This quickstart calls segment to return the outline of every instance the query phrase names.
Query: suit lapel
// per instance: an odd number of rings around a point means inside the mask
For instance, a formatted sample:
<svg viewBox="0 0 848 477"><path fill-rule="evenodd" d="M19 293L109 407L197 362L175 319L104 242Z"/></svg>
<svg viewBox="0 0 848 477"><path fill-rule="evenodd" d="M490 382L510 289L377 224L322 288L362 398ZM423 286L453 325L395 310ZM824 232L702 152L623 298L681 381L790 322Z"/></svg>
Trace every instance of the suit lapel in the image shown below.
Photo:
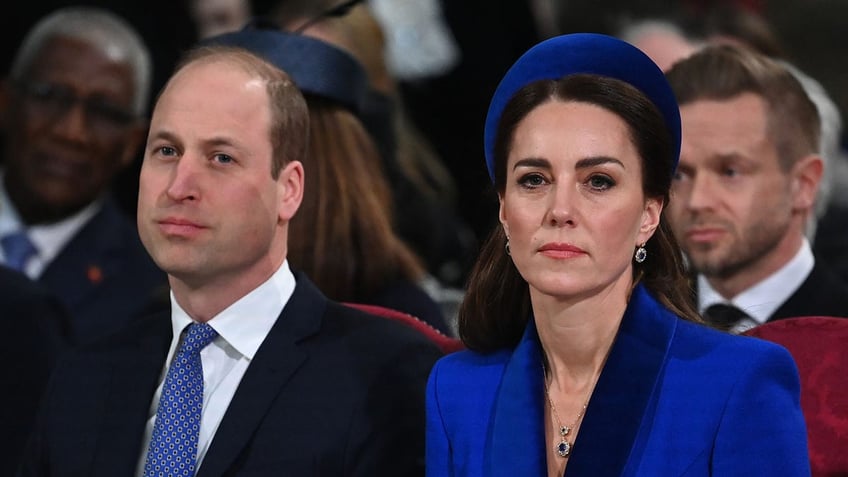
<svg viewBox="0 0 848 477"><path fill-rule="evenodd" d="M678 318L665 311L640 284L634 290L617 336L595 389L583 420L567 470L569 476L611 477L625 475L631 457L640 455L644 440L639 436L643 423L651 421L656 405L655 392L661 382L661 377Z"/></svg>
<svg viewBox="0 0 848 477"><path fill-rule="evenodd" d="M584 418L568 464L567 476L617 477L625 473L630 457L641 452L639 433L643 422L649 422L655 407L654 393L659 382L677 319L662 308L641 285L635 288L614 344L597 384ZM546 458L553 456L544 439L544 404L540 346L534 322L530 319L524 336L507 364L494 406L486 454L486 475L501 477L520 475L546 475Z"/></svg>
<svg viewBox="0 0 848 477"><path fill-rule="evenodd" d="M107 365L111 368L109 372L108 392L100 395L106 396L100 426L99 441L92 469L105 475L133 475L142 451L141 446L145 426L151 401L164 365L171 339L171 330L169 314L163 313L153 316L147 324L151 330L136 330L128 335L134 340L115 352Z"/></svg>
<svg viewBox="0 0 848 477"><path fill-rule="evenodd" d="M297 284L293 294L251 362L224 416L198 472L198 477L216 476L224 474L237 458L248 443L266 415L272 403L283 387L308 358L308 354L298 343L318 331L328 301L302 274L296 274Z"/></svg>
<svg viewBox="0 0 848 477"><path fill-rule="evenodd" d="M120 262L117 258L122 257L121 251L116 249L124 246L116 225L120 218L119 213L111 200L107 200L101 209L88 221L45 269L39 280L56 293L60 295L63 302L72 309L85 302L103 281L122 272L119 268Z"/></svg>

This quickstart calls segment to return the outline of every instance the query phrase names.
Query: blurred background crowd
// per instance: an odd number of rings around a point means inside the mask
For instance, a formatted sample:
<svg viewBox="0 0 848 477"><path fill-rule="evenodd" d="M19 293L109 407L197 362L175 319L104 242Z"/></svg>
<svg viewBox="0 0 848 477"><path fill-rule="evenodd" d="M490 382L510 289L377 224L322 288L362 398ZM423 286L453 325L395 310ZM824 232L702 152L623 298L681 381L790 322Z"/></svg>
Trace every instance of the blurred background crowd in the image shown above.
<svg viewBox="0 0 848 477"><path fill-rule="evenodd" d="M31 359L42 373L21 372L19 402L1 406L24 430L49 369L64 346L90 343L140 316L170 307L168 282L139 242L135 225L143 147L152 105L185 51L196 44L245 27L274 29L287 49L278 60L304 94L310 118L303 204L291 224L287 258L293 269L305 272L330 299L349 304L385 307L428 324L439 337L459 349L457 317L471 270L485 237L498 226L498 198L484 166L483 131L490 100L508 68L529 48L545 39L571 32L597 32L619 37L639 47L664 70L708 44L740 44L787 66L815 105L822 125L818 146L824 173L806 181L814 191L749 189L740 204L726 204L727 223L762 239L764 224L780 215L762 203L803 215L804 235L789 256L733 296L719 297L703 277L722 279L739 273L769 253L741 240L727 247L752 255L715 273L689 253L693 298L705 317L710 300L735 302L740 295L773 301L775 306L756 317L758 322L808 315L848 316L848 152L848 135L842 125L848 106L848 72L844 24L848 11L846 0L622 0L35 0L9 6L0 19L7 40L0 45L4 81L0 94L0 306L12 327L7 362L41 347L48 351ZM16 456L22 439L0 446ZM813 209L794 205L809 195L815 196ZM59 10L71 6L96 7L100 10ZM795 128L802 136L816 121ZM804 308L777 308L800 300ZM40 336L35 344L13 337ZM679 209L696 209L681 197ZM32 322L13 318L38 315ZM713 203L727 199L719 192Z"/></svg>
<svg viewBox="0 0 848 477"><path fill-rule="evenodd" d="M173 68L181 52L201 38L240 28L254 16L267 16L288 30L298 29L348 50L365 67L372 88L393 99L395 134L388 134L378 114L364 117L384 159L383 168L394 193L392 218L398 233L422 261L426 272L420 283L438 298L450 318L480 241L491 228L497 202L481 164L483 154L480 140L488 101L505 69L526 49L542 39L561 33L588 31L618 35L642 47L661 65L706 42L732 41L745 43L764 53L788 61L812 78L831 100L836 129L830 133L831 159L822 184L821 219L811 226L811 235L818 229L814 247L845 278L848 266L842 233L848 194L841 185L848 182L848 163L842 151L845 140L840 118L848 108L848 63L839 60L844 56L841 25L848 14L848 3L837 0L681 0L675 3L656 0L551 0L505 1L369 0L364 2L275 0L92 1L40 0L10 7L1 20L8 39L0 48L5 73L24 34L37 19L62 6L91 5L114 11L137 29L153 55L151 102ZM131 216L135 213L139 160L118 173L112 190L122 208ZM332 8L340 6L344 15L333 18Z"/></svg>

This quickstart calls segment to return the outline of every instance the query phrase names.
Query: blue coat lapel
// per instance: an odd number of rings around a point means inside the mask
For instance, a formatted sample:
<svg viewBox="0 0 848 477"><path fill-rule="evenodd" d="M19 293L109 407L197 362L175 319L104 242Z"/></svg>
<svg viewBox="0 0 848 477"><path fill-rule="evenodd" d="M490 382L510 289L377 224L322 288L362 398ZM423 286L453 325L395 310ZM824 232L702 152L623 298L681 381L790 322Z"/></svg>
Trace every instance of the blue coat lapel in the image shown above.
<svg viewBox="0 0 848 477"><path fill-rule="evenodd" d="M627 474L630 459L641 454L642 444L640 433L643 422L650 422L656 403L654 393L659 383L678 318L668 312L640 285L635 287L619 331L585 414L567 469L567 476L613 477ZM535 325L531 318L523 337L507 364L494 406L487 448L486 475L496 476L529 475L546 475L547 446L544 441L543 412L544 407L541 362L541 350Z"/></svg>
<svg viewBox="0 0 848 477"><path fill-rule="evenodd" d="M494 403L493 414L486 448L485 475L495 477L510 477L518 475L541 476L546 474L545 445L543 422L543 380L541 354L541 349L533 318L531 317L522 339L506 364L502 380Z"/></svg>
<svg viewBox="0 0 848 477"><path fill-rule="evenodd" d="M656 404L655 392L660 382L670 344L679 318L672 315L650 296L643 286L639 285L634 290L617 337L595 389L575 444L575 449L568 466L567 472L569 476L594 476L598 477L627 475L627 464L640 455L644 441L639 435L643 422L651 422Z"/></svg>

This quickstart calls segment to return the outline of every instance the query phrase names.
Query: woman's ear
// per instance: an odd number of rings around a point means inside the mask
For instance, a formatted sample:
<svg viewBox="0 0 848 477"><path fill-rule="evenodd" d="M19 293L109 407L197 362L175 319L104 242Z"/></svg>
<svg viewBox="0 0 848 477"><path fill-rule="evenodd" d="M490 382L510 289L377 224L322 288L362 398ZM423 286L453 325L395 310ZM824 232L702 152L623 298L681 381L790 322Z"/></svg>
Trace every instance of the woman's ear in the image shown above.
<svg viewBox="0 0 848 477"><path fill-rule="evenodd" d="M502 195L498 193L499 207L499 220L506 236L508 240L510 235L509 230L504 204L504 200Z"/></svg>
<svg viewBox="0 0 848 477"><path fill-rule="evenodd" d="M660 198L646 198L642 221L637 238L636 246L644 244L652 237L659 225L664 203L664 201Z"/></svg>

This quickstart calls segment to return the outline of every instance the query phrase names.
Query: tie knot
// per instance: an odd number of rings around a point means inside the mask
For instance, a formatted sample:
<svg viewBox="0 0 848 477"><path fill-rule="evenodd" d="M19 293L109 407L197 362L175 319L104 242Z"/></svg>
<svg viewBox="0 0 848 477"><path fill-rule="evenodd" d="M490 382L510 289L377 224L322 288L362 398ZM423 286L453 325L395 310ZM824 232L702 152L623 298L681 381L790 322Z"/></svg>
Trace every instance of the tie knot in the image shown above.
<svg viewBox="0 0 848 477"><path fill-rule="evenodd" d="M30 240L25 230L21 230L4 236L0 239L0 244L3 248L7 266L16 270L22 271L31 257L37 253L37 250Z"/></svg>
<svg viewBox="0 0 848 477"><path fill-rule="evenodd" d="M719 303L710 306L706 309L704 315L708 321L723 328L728 330L733 328L739 322L750 317L749 315L739 308L731 304Z"/></svg>
<svg viewBox="0 0 848 477"><path fill-rule="evenodd" d="M182 343L180 349L179 354L184 355L188 355L198 353L210 343L218 336L217 332L209 325L205 323L193 323L188 326Z"/></svg>

